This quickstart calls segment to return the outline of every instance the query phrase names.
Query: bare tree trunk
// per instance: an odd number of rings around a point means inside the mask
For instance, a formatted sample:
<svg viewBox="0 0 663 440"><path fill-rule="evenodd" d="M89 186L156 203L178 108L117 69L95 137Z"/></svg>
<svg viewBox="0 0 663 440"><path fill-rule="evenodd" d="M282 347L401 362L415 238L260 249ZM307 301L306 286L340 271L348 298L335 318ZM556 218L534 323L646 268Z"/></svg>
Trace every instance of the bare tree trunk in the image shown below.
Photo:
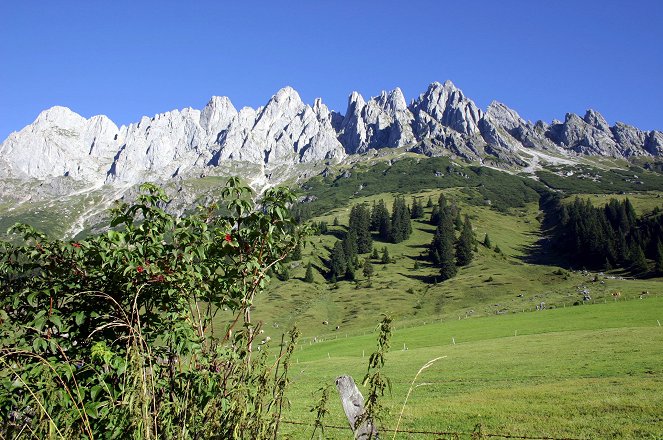
<svg viewBox="0 0 663 440"><path fill-rule="evenodd" d="M358 440L377 440L379 439L377 430L373 424L372 420L366 417L364 410L364 400L363 396L357 387L352 377L348 376L341 376L336 379L336 385L344 410L354 434L354 438Z"/></svg>

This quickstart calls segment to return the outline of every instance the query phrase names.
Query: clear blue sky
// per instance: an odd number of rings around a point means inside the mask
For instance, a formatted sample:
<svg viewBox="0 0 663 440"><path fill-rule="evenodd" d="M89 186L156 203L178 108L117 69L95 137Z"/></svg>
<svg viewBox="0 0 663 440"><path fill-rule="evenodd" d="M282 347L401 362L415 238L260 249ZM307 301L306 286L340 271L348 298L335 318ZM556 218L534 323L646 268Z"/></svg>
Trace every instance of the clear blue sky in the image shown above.
<svg viewBox="0 0 663 440"><path fill-rule="evenodd" d="M202 1L136 0L86 1L1 0L0 5L0 139L32 122L41 110L63 104L86 117L105 113L119 125L136 121L142 116L187 107L202 108L212 95L228 95L236 107L263 105L279 88L291 84L308 104L318 96L333 109L345 113L348 94L355 89L368 98L399 85L409 101L425 90L429 82L450 79L483 109L494 99L502 101L529 120L563 118L566 112L583 113L588 107L601 111L611 124L619 120L646 129L663 130L663 0L486 1L402 0Z"/></svg>

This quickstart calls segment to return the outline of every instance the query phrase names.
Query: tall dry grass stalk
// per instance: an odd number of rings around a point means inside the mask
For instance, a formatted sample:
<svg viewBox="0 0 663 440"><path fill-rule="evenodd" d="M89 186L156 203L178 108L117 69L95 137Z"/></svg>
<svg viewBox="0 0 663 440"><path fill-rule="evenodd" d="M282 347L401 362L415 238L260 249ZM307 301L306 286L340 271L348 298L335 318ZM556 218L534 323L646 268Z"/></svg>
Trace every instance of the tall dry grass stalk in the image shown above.
<svg viewBox="0 0 663 440"><path fill-rule="evenodd" d="M415 387L415 384L420 374L425 370L432 366L436 362L441 359L448 357L446 356L441 356L428 361L428 362L419 369L410 385L400 412L399 416L394 432L392 439L395 439L398 432L401 420L406 406L409 398L411 394Z"/></svg>

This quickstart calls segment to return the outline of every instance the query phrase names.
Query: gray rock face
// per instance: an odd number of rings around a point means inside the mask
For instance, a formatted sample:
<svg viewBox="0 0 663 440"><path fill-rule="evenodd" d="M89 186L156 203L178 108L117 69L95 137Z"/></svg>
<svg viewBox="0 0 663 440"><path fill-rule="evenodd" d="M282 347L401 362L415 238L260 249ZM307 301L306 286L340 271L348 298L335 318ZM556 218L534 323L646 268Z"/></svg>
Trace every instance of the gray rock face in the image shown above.
<svg viewBox="0 0 663 440"><path fill-rule="evenodd" d="M63 107L54 107L41 113L34 123L10 135L0 146L0 178L45 179L67 176L75 180L94 184L111 183L135 183L147 180L162 180L185 174L206 174L207 170L233 163L247 163L255 168L290 169L293 164L326 161L338 162L348 154L362 153L372 149L399 147L430 155L450 154L474 161L521 166L526 164L527 158L553 153L558 156L597 155L614 157L663 156L663 133L655 131L646 132L619 122L611 127L600 113L589 109L583 117L568 113L563 123L556 120L549 125L541 121L532 124L502 103L494 102L483 112L449 80L443 84L436 82L409 105L399 88L366 100L357 92L350 94L345 115L331 111L318 98L312 106L303 103L297 92L288 86L279 90L264 107L236 109L227 97L212 97L202 110L190 109L174 110L119 128L104 115L86 119Z"/></svg>
<svg viewBox="0 0 663 440"><path fill-rule="evenodd" d="M248 108L237 111L227 97L213 97L202 111L193 109L176 110L156 115L152 118L144 117L137 123L117 128L105 115L86 119L64 107L55 107L40 114L36 121L19 132L11 135L0 147L0 177L22 177L42 179L64 176L93 183L112 182L135 183L152 179L165 179L193 170L217 166L226 161L240 161L271 165L327 160L340 161L345 155L344 148L337 139L332 123L333 114L317 99L313 107L304 104L292 88L286 87L278 92L265 106L256 110Z"/></svg>
<svg viewBox="0 0 663 440"><path fill-rule="evenodd" d="M344 145L347 152L351 154L364 152L371 148L398 147L416 142L412 130L411 124L414 118L408 108L404 97L400 89L397 88L390 92L382 92L377 98L371 98L367 103L358 92L353 92L349 97L346 115L339 127L338 139Z"/></svg>
<svg viewBox="0 0 663 440"><path fill-rule="evenodd" d="M479 132L478 122L482 117L482 113L472 101L466 98L460 90L449 80L442 84L435 82L430 85L427 91L416 99L410 107L411 112L415 115L414 131L419 138L434 137L441 132L442 127L448 127L460 133L471 135Z"/></svg>

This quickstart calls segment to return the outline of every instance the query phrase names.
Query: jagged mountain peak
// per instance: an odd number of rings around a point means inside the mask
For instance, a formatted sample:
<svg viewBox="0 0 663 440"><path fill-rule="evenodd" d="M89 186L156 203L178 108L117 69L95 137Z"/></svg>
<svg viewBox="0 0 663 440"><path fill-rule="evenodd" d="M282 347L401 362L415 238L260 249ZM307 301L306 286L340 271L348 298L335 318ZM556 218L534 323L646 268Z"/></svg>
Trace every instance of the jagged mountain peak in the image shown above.
<svg viewBox="0 0 663 440"><path fill-rule="evenodd" d="M645 132L618 122L612 128L598 111L588 110L583 117L569 112L563 121L529 123L523 120L517 112L500 102L493 101L484 112L451 81L433 83L408 105L402 90L397 87L366 100L358 91L350 93L345 115L333 112L318 98L312 105L305 104L296 90L288 85L277 91L265 105L256 109L245 107L238 111L227 96L213 96L201 110L189 108L162 113L119 128L108 118L100 115L87 119L64 107L56 106L42 112L33 123L0 144L0 177L15 176L43 179L64 176L82 180L133 183L145 180L166 179L186 173L207 173L206 169L232 161L250 162L265 167L324 160L341 161L346 154L360 153L372 148L406 147L427 154L450 154L470 160L488 160L494 155L498 163L519 166L536 150L557 155L591 154L625 158L641 155L660 155L663 150L663 133Z"/></svg>
<svg viewBox="0 0 663 440"><path fill-rule="evenodd" d="M608 132L610 131L610 127L608 123L601 113L592 109L588 109L584 115L583 120L590 125L598 129Z"/></svg>

